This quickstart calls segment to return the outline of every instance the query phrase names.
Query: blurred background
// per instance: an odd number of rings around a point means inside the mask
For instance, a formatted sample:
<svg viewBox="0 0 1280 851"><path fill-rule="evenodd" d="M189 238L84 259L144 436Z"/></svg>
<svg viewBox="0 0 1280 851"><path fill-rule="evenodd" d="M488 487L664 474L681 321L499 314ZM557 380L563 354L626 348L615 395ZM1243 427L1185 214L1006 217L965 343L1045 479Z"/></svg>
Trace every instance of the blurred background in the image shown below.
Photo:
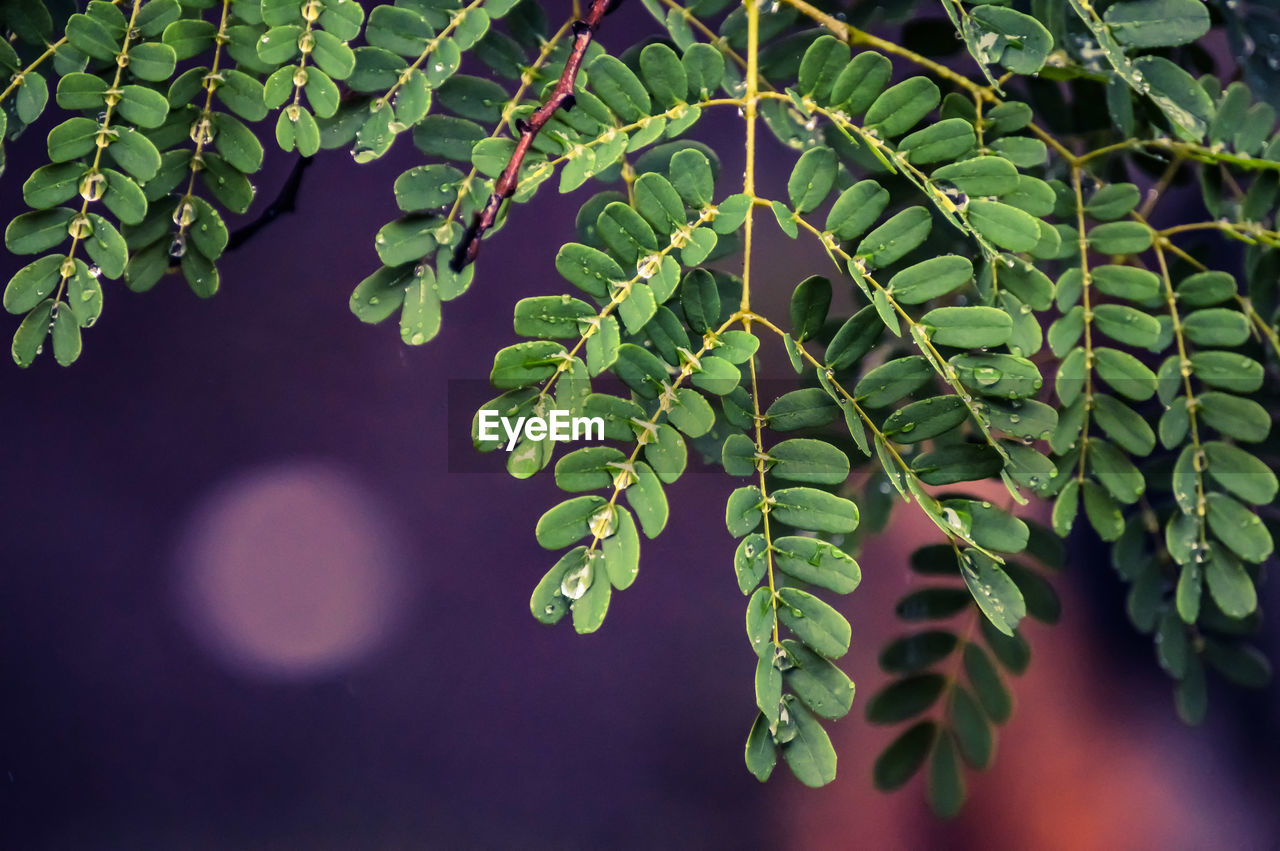
<svg viewBox="0 0 1280 851"><path fill-rule="evenodd" d="M172 277L143 297L109 283L106 309L73 369L60 369L47 354L28 370L0 366L0 445L5 446L0 531L0 849L335 849L672 847L909 848L1280 848L1280 694L1239 692L1212 680L1210 718L1201 730L1182 727L1147 639L1133 634L1123 615L1123 590L1102 552L1086 538L1071 541L1070 565L1057 584L1065 609L1058 627L1029 626L1033 665L1013 686L1017 703L991 772L969 775L970 801L959 820L940 824L926 810L919 779L894 796L871 790L870 763L896 732L862 721L864 701L884 682L875 654L899 630L892 604L913 586L905 557L933 534L908 511L860 555L864 584L840 604L855 629L846 668L859 686L853 714L830 727L841 759L837 782L819 791L802 788L782 765L766 786L746 773L741 752L753 716L752 671L722 505L735 480L692 472L669 490L674 513L663 537L645 544L639 581L614 599L604 629L586 638L532 620L527 595L555 557L536 546L532 527L556 494L550 480L511 481L496 463L451 460L473 410L447 406L449 381L485 379L494 350L511 343L510 308L519 297L568 291L552 265L556 247L572 238L578 198L543 197L514 211L510 228L485 243L473 291L446 306L443 333L421 350L402 346L396 328L361 326L346 308L352 286L376 267L373 234L396 214L390 183L420 158L406 140L382 161L358 168L341 152L324 152L306 173L295 214L282 217L222 261L223 291L203 303ZM828 271L822 254L771 231L756 260L767 309L777 314L802 276ZM4 220L19 212L18 189L43 149L39 128L13 147L0 189ZM274 151L259 181L262 207L289 175L293 160ZM723 192L742 172L737 143L725 143ZM731 118L703 129L731 140L740 132ZM1280 649L1273 627L1261 642L1273 660ZM1274 584L1263 588L1263 608L1280 605ZM4 255L3 279L20 264Z"/></svg>

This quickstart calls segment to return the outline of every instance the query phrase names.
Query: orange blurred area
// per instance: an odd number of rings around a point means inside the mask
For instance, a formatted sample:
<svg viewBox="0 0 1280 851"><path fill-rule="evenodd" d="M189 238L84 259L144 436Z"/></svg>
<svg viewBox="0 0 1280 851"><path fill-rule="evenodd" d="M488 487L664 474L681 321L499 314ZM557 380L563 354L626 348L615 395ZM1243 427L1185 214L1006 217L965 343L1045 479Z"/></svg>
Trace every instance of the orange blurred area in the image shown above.
<svg viewBox="0 0 1280 851"><path fill-rule="evenodd" d="M1022 630L1033 648L1031 665L1023 677L1006 677L1016 703L1012 720L997 731L995 764L983 774L967 769L968 803L955 821L939 821L925 804L924 771L901 790L886 795L870 788L873 758L907 725L875 727L859 717L869 698L890 679L876 668L875 656L888 638L911 630L892 616L895 601L923 582L904 568L912 550L937 538L937 529L917 512L899 511L886 532L866 545L859 559L865 578L850 616L855 632L848 668L859 689L850 719L828 728L840 759L838 779L828 787L813 791L787 781L787 795L776 811L790 847L822 849L860 848L893 849L947 848L1059 850L1264 848L1271 817L1266 815L1280 787L1250 787L1229 765L1230 755L1215 747L1208 730L1189 729L1176 719L1167 685L1147 679L1125 680L1091 630L1087 603L1071 585L1070 573L1111 569L1110 564L1072 561L1055 587L1063 599L1063 619L1053 627L1033 623ZM962 631L968 613L956 620ZM983 495L998 500L996 490Z"/></svg>

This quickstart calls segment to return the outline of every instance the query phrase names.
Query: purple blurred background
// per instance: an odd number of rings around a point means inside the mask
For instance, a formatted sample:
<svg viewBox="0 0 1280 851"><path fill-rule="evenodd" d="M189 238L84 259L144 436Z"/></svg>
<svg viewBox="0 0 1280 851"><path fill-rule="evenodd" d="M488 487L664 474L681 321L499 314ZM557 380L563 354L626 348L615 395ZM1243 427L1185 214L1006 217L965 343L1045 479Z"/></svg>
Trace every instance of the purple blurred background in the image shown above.
<svg viewBox="0 0 1280 851"><path fill-rule="evenodd" d="M1213 682L1210 721L1201 731L1180 726L1148 643L1123 623L1123 592L1100 550L1081 540L1062 583L1064 623L1028 631L1035 655L991 773L970 776L971 803L959 821L941 825L926 814L919 782L891 797L870 790L870 763L894 732L865 724L862 705L884 680L874 656L898 627L891 606L913 584L904 557L930 534L907 512L861 557L864 585L841 604L855 630L847 668L859 685L854 713L831 728L841 758L839 780L821 791L804 790L783 766L761 786L742 767L742 746L752 718L752 671L722 501L737 483L723 476L690 475L670 489L673 513L664 536L646 544L637 585L615 597L604 629L591 637L539 625L528 614L528 592L555 558L535 545L532 526L556 495L549 478L519 483L499 473L449 473L447 428L471 417L444 405L449 380L485 378L493 351L512 342L510 308L520 296L568 291L551 264L584 194L516 208L509 228L486 243L473 291L446 306L442 335L421 350L402 346L395 328L361 326L346 309L351 287L377 265L372 236L396 214L390 183L419 158L406 138L383 162L357 168L344 153L322 153L305 178L297 214L283 217L222 262L222 292L201 303L174 277L142 297L109 283L104 317L86 336L82 362L63 370L46 353L31 370L0 366L0 443L6 450L0 524L0 847L23 849L407 849L453 847L700 847L1263 848L1277 843L1277 689L1244 696ZM827 270L822 253L784 239L765 224L757 271L766 311L778 314L799 278ZM5 221L19 212L18 190L42 149L39 128L15 145L0 190ZM292 161L275 151L258 181L265 202L287 176ZM734 142L725 156L723 186L735 183L743 165ZM773 174L764 189L778 194L785 174ZM3 280L20 265L5 255Z"/></svg>

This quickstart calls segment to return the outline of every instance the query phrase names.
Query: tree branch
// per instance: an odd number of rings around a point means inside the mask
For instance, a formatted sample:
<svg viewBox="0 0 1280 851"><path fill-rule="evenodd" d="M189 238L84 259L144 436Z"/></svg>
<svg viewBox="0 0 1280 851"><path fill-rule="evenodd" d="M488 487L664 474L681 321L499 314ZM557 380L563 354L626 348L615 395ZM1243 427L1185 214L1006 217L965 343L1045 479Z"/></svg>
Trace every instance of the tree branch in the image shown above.
<svg viewBox="0 0 1280 851"><path fill-rule="evenodd" d="M273 201L258 217L231 233L226 250L231 251L241 246L282 213L295 212L297 197L305 171L312 161L312 157L300 157L295 163L291 172Z"/></svg>
<svg viewBox="0 0 1280 851"><path fill-rule="evenodd" d="M451 268L458 273L477 258L482 237L495 223L502 204L513 195L517 187L519 171L533 140L553 114L562 106L572 109L576 79L591 40L603 17L618 4L613 0L592 0L587 16L573 22L574 41L563 71L550 97L528 120L516 121L520 134L516 148L498 180L484 208L477 212L459 244L451 261Z"/></svg>

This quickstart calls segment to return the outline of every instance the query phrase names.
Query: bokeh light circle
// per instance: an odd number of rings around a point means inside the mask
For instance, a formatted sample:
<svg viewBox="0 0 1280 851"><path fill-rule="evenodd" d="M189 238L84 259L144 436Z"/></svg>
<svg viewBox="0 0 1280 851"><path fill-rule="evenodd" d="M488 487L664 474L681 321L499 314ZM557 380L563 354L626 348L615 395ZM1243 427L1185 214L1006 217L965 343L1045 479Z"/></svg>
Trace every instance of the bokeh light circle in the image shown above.
<svg viewBox="0 0 1280 851"><path fill-rule="evenodd" d="M177 591L181 617L197 641L220 662L242 673L276 679L305 679L328 675L369 655L385 640L403 613L407 587L399 541L376 496L353 476L330 464L303 462L254 470L231 478L206 494L187 518L177 551Z"/></svg>

